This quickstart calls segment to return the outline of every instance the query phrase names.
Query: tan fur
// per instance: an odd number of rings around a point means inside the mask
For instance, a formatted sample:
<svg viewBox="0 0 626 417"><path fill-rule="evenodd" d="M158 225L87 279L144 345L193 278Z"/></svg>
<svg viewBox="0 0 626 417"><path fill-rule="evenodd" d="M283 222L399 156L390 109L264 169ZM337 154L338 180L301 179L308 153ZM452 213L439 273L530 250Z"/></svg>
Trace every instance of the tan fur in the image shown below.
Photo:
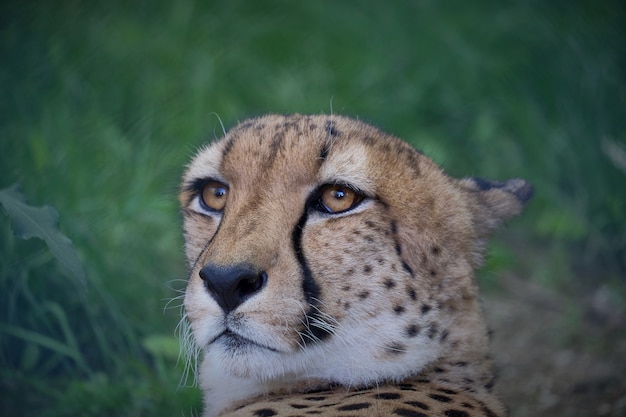
<svg viewBox="0 0 626 417"><path fill-rule="evenodd" d="M180 193L190 274L184 306L198 347L205 351L199 379L205 394L205 416L285 416L308 415L339 416L504 416L506 412L492 392L493 376L484 321L477 301L473 270L481 263L486 237L506 219L519 213L533 191L523 179L501 183L469 178L458 180L447 176L435 163L403 142L362 122L338 116L286 116L272 115L244 122L230 131L225 138L202 149L187 168ZM214 278L199 273L207 265L218 274L240 265L267 279L252 291L238 292L233 311L219 307L217 291L206 283ZM345 184L365 194L365 199L351 211L335 215L321 213L310 204L312 195L323 184ZM206 180L220 181L229 188L223 213L207 211L199 202L199 189Z"/></svg>

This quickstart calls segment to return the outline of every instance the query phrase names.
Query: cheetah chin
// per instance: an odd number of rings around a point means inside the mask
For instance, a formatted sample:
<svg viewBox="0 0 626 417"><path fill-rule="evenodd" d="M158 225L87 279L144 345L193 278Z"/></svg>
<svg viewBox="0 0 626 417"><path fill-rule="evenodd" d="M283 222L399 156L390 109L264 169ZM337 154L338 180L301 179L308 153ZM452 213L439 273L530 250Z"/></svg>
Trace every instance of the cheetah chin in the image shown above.
<svg viewBox="0 0 626 417"><path fill-rule="evenodd" d="M427 157L400 140L360 121L338 116L272 115L245 121L199 151L186 169L179 197L184 220L185 248L190 271L184 302L186 319L196 347L203 352L198 380L204 393L204 416L444 416L463 417L507 415L493 391L493 374L484 322L478 300L473 270L481 264L488 235L507 219L520 213L532 194L532 187L521 178L500 182L476 178L453 179Z"/></svg>

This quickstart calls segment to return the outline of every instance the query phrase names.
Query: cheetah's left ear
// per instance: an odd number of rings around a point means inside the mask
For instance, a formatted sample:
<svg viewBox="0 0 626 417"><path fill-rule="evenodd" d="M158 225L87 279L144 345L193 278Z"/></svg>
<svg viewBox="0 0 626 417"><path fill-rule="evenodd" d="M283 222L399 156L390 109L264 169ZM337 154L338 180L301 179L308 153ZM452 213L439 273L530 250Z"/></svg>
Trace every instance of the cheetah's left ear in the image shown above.
<svg viewBox="0 0 626 417"><path fill-rule="evenodd" d="M524 206L533 195L533 188L527 181L520 179L513 179L503 182L488 180L480 178L465 178L458 181L462 188L468 191L474 198L474 203L471 208L473 213L474 224L478 233L479 237L485 239L495 229L508 219L521 213Z"/></svg>

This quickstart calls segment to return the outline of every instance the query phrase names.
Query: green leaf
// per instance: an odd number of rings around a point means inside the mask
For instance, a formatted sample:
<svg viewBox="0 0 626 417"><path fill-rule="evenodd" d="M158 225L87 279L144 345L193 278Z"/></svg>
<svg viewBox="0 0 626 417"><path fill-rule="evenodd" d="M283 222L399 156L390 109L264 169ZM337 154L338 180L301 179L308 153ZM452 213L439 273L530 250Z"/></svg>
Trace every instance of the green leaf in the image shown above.
<svg viewBox="0 0 626 417"><path fill-rule="evenodd" d="M163 358L176 360L179 356L180 350L180 342L175 337L168 335L150 335L143 340L142 344L145 349L153 355L157 357L163 357Z"/></svg>
<svg viewBox="0 0 626 417"><path fill-rule="evenodd" d="M11 221L12 228L15 236L22 239L39 238L45 241L50 251L58 261L66 275L77 280L84 286L86 285L84 270L70 239L61 233L58 228L58 213L52 206L34 207L27 204L16 184L0 191L0 203Z"/></svg>
<svg viewBox="0 0 626 417"><path fill-rule="evenodd" d="M19 338L30 344L34 344L52 351L58 354L72 359L79 367L88 372L90 371L87 365L84 361L82 355L73 347L58 341L48 336L29 330L18 327L0 323L0 332L9 335Z"/></svg>

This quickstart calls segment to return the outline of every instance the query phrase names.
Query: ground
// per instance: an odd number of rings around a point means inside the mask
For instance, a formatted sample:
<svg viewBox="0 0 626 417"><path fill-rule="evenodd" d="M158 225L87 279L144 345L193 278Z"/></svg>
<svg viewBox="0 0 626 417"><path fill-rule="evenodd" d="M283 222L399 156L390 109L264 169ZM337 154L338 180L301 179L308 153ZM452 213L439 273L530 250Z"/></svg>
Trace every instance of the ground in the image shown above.
<svg viewBox="0 0 626 417"><path fill-rule="evenodd" d="M489 326L493 332L492 345L499 375L499 394L511 411L511 417L549 416L586 417L596 416L609 417L626 416L626 323L623 306L611 305L608 291L602 287L587 294L565 295L551 291L518 277L508 276L501 281L503 291L484 295L483 301ZM572 313L577 309L571 306L583 306L579 313Z"/></svg>

